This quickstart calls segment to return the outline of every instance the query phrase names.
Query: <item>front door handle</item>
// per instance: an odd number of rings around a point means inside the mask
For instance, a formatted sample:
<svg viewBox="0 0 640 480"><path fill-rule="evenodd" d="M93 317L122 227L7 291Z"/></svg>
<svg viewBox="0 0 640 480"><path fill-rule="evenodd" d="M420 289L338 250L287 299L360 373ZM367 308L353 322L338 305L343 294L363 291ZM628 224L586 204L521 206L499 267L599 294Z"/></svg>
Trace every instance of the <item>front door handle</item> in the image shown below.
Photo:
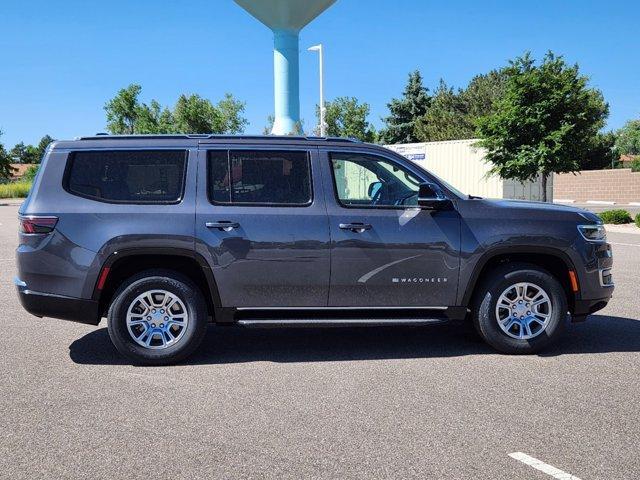
<svg viewBox="0 0 640 480"><path fill-rule="evenodd" d="M240 226L239 222L223 221L219 221L215 222L206 222L205 226L211 229L215 228L223 231L228 232Z"/></svg>
<svg viewBox="0 0 640 480"><path fill-rule="evenodd" d="M339 228L345 230L349 230L355 233L362 233L367 230L369 230L373 227L369 224L357 222L355 223L341 223L339 224Z"/></svg>

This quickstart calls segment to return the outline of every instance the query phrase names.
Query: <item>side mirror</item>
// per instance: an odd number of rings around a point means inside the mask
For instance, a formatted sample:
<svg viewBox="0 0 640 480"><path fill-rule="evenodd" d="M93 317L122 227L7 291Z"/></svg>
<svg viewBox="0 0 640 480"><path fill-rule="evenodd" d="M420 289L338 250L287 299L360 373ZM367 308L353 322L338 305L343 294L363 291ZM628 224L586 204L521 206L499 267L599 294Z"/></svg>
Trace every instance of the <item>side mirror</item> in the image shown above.
<svg viewBox="0 0 640 480"><path fill-rule="evenodd" d="M429 210L445 210L450 209L452 205L450 200L446 198L437 185L429 183L423 183L419 185L418 198L418 204L422 209Z"/></svg>
<svg viewBox="0 0 640 480"><path fill-rule="evenodd" d="M382 186L382 182L378 181L371 183L368 188L368 194L369 198L373 199L376 194Z"/></svg>

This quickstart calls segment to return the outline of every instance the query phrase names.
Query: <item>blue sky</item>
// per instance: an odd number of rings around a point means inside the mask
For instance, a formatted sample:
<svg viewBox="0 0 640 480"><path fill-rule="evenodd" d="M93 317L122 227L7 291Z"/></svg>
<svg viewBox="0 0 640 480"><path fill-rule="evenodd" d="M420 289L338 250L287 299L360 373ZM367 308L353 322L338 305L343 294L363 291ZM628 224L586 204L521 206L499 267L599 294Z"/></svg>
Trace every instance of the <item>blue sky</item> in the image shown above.
<svg viewBox="0 0 640 480"><path fill-rule="evenodd" d="M261 133L272 108L272 39L271 32L238 7L232 0L139 1L0 1L0 129L5 132L0 141L9 146L21 140L32 144L46 133L60 139L105 131L104 103L121 88L135 81L143 86L142 101L156 100L172 105L180 93L197 93L216 102L227 91L246 102L247 133ZM425 0L341 0L301 32L301 112L308 130L315 124L314 111L318 93L316 54L306 52L306 47L322 41L326 50L326 97L355 96L371 105L371 121L379 127L389 99L400 95L409 71L420 69L428 86L434 88L441 77L454 86L464 86L473 75L504 65L507 60L529 50L539 59L548 48L581 66L582 72L590 76L592 85L602 90L611 108L609 128L619 128L627 119L640 117L640 1L539 0L532 2L462 0L449 2Z"/></svg>

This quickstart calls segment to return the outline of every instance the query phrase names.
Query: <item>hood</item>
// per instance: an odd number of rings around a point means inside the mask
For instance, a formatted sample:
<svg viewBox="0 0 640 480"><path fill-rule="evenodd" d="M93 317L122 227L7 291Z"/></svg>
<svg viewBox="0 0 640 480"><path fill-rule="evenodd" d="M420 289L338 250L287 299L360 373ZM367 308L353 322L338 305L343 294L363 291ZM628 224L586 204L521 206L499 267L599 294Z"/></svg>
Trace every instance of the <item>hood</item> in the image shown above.
<svg viewBox="0 0 640 480"><path fill-rule="evenodd" d="M593 213L584 209L568 205L533 201L519 200L493 199L481 199L488 206L500 209L507 209L512 211L517 210L525 210L539 212L547 212L551 215L556 214L573 214L590 222L598 223L602 223L599 217Z"/></svg>

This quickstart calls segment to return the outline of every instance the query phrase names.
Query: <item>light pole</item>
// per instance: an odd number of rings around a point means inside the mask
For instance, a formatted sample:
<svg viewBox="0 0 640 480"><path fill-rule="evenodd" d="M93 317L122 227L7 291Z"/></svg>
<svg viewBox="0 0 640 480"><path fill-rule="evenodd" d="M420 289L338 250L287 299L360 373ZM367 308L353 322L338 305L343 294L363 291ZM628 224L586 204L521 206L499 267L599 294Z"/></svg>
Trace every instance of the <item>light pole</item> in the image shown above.
<svg viewBox="0 0 640 480"><path fill-rule="evenodd" d="M308 51L319 51L319 79L320 101L320 136L325 138L326 134L325 113L326 110L324 99L323 74L323 44L319 44L308 48Z"/></svg>

